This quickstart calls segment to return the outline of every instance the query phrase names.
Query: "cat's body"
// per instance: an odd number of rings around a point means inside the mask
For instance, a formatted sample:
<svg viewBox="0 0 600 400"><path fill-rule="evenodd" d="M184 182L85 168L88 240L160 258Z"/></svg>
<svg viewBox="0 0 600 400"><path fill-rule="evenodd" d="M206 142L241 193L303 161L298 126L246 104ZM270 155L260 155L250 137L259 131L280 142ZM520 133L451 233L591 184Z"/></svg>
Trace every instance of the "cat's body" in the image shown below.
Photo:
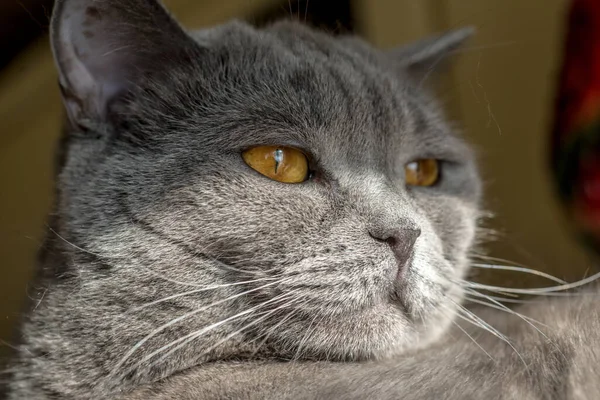
<svg viewBox="0 0 600 400"><path fill-rule="evenodd" d="M436 105L420 86L438 62L467 36L463 30L390 53L379 52L356 38L333 38L293 23L279 23L260 31L238 22L188 35L153 0L58 0L52 23L52 42L69 120L69 135L57 187L57 201L40 268L40 302L34 305L22 327L22 341L11 384L11 399L151 397L151 393L169 392L163 398L253 397L338 397L427 398L443 392L460 399L473 392L488 397L497 386L509 381L524 391L559 387L557 396L577 393L564 367L583 360L583 342L564 338L560 328L556 345L565 355L544 381L545 361L554 355L531 327L512 332L543 347L542 354L532 350L532 377L521 370L511 349L495 338L497 366L465 335L449 341L448 332L463 297L462 279L467 271L479 217L480 183L470 150L449 129ZM241 153L265 145L293 147L303 151L312 172L303 183L289 184L273 181L245 164ZM408 186L405 166L420 160L436 160L441 175L431 187ZM580 322L590 322L580 332L597 327L596 310L589 301ZM503 367L505 361L514 372L494 378Z"/></svg>

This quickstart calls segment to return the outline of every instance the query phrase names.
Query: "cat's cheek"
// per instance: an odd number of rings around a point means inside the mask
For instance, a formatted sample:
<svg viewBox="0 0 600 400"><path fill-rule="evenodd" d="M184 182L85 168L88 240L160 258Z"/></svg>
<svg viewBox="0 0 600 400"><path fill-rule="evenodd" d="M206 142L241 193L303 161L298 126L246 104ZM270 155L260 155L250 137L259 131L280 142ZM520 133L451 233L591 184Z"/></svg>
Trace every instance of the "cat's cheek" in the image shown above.
<svg viewBox="0 0 600 400"><path fill-rule="evenodd" d="M439 198L426 198L421 200L420 205L421 209L425 212L433 228L440 239L443 246L443 253L445 257L453 263L459 264L464 261L474 242L479 214L478 209L475 204L467 203L458 198L450 196L444 196Z"/></svg>

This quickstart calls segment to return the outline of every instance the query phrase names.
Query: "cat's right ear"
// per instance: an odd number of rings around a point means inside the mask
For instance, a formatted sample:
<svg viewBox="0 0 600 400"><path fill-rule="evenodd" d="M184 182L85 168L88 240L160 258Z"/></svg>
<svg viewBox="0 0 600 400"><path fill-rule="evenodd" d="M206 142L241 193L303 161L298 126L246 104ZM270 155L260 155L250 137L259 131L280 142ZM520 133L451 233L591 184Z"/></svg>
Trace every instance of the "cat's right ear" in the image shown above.
<svg viewBox="0 0 600 400"><path fill-rule="evenodd" d="M395 67L405 71L414 78L419 80L423 79L439 67L444 67L449 57L465 44L464 43L475 33L474 27L464 27L439 35L431 36L416 42L393 50L387 53L386 57L391 60Z"/></svg>
<svg viewBox="0 0 600 400"><path fill-rule="evenodd" d="M129 91L145 73L153 70L164 60L183 55L190 55L199 47L156 0L57 0L53 12L50 30L52 50L59 73L59 80L67 113L72 124L81 127L86 126L86 121L103 120L107 118L113 101Z"/></svg>

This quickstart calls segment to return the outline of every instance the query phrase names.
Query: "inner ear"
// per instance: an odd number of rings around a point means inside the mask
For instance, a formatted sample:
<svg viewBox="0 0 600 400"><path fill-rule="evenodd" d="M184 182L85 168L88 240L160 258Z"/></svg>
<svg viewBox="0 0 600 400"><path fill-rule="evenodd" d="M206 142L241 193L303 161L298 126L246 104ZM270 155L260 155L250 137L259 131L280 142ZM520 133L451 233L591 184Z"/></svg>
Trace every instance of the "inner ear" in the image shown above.
<svg viewBox="0 0 600 400"><path fill-rule="evenodd" d="M189 54L199 47L156 0L58 0L54 8L50 30L52 50L59 73L59 79L68 116L72 123L81 126L83 120L106 120L111 100L126 92L147 72L160 67L161 61L172 58L174 54Z"/></svg>
<svg viewBox="0 0 600 400"><path fill-rule="evenodd" d="M474 34L475 30L473 27L466 27L438 35L432 36L402 47L390 51L385 55L392 63L397 68L407 72L412 76L418 78L422 78L430 73L434 70L444 66L449 57L461 47Z"/></svg>

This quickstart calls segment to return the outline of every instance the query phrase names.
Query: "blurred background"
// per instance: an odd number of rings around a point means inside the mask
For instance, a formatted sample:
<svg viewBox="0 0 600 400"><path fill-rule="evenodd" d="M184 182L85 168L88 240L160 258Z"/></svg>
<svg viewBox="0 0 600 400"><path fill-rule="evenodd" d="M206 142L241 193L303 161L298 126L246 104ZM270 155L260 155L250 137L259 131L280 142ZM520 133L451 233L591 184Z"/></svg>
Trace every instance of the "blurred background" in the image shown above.
<svg viewBox="0 0 600 400"><path fill-rule="evenodd" d="M282 17L297 18L335 33L353 32L382 48L393 47L431 33L467 25L477 26L478 34L456 58L452 69L438 90L451 118L478 151L486 184L486 205L496 216L487 224L499 232L495 241L487 245L490 255L541 270L567 280L581 279L588 271L589 262L569 229L556 196L548 166L550 132L553 119L554 96L560 69L568 4L567 0L306 0L164 0L169 9L188 27L201 28L237 18L260 24ZM48 22L53 0L0 0L0 341L0 354L11 341L11 331L30 289L27 283L33 269L36 251L46 230L45 219L52 201L53 154L61 125L61 102L47 38ZM514 285L530 285L534 282L521 275L488 274L479 278Z"/></svg>

